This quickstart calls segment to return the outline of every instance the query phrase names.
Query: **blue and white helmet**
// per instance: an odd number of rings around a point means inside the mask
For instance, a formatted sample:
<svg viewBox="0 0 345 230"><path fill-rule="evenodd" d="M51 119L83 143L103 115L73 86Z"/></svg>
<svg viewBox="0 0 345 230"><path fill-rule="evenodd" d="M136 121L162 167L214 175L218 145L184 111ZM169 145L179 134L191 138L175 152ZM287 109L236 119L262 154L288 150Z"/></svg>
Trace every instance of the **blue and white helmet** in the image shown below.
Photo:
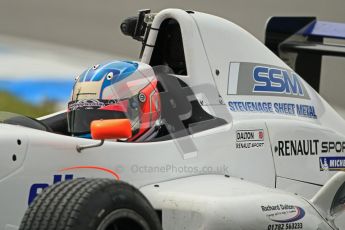
<svg viewBox="0 0 345 230"><path fill-rule="evenodd" d="M157 79L151 66L144 63L129 61L111 61L94 66L84 71L81 75L77 77L72 93L71 100L68 104L68 128L72 135L84 136L90 134L90 124L93 120L108 119L119 119L126 118L130 119L132 127L132 136L129 140L135 140L151 129L160 117L160 102L159 93L157 89Z"/></svg>

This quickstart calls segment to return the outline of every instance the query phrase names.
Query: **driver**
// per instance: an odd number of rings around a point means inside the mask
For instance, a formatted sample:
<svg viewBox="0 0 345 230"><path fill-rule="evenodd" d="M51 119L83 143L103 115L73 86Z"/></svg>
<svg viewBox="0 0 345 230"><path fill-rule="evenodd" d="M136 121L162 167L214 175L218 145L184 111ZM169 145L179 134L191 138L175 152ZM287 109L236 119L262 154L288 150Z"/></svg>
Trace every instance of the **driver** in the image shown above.
<svg viewBox="0 0 345 230"><path fill-rule="evenodd" d="M160 98L157 86L157 79L151 66L144 63L129 61L112 61L97 65L85 71L77 77L73 88L71 100L68 104L68 111L67 115L68 121L68 130L74 136L86 138L91 138L90 129L90 124L93 120L108 119L120 119L127 118L131 121L132 135L127 141L144 141L155 137L158 132L160 125Z"/></svg>

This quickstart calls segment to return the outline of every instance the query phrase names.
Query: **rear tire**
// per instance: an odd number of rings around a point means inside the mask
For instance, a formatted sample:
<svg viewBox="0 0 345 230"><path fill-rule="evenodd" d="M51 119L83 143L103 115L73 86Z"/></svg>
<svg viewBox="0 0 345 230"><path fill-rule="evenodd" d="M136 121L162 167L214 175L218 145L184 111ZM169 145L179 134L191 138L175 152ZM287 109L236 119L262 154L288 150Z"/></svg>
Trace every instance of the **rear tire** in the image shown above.
<svg viewBox="0 0 345 230"><path fill-rule="evenodd" d="M162 230L161 224L155 211L147 199L136 188L126 183L108 179L77 179L59 183L49 187L37 196L26 212L21 223L19 230L117 230Z"/></svg>

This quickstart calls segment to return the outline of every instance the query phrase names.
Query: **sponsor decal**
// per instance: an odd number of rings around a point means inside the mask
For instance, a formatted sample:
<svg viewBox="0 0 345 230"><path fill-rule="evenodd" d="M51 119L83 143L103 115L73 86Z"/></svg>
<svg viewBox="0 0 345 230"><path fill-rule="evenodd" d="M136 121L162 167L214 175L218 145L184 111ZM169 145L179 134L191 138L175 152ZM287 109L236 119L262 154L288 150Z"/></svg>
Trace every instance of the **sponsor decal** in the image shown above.
<svg viewBox="0 0 345 230"><path fill-rule="evenodd" d="M317 155L318 153L318 146L319 140L289 140L287 141L278 141L278 147L277 145L275 149L277 153L278 151L278 156L300 156L313 155Z"/></svg>
<svg viewBox="0 0 345 230"><path fill-rule="evenodd" d="M237 130L236 133L236 148L240 149L245 148L245 149L252 148L262 147L264 144L264 130L262 129L257 129L253 130Z"/></svg>
<svg viewBox="0 0 345 230"><path fill-rule="evenodd" d="M263 129L260 129L256 130L240 130L236 131L236 140L237 142L246 141L263 141L264 139L264 133Z"/></svg>
<svg viewBox="0 0 345 230"><path fill-rule="evenodd" d="M274 113L272 103L270 102L251 102L233 101L229 101L228 104L231 111L236 112L247 112L266 113Z"/></svg>
<svg viewBox="0 0 345 230"><path fill-rule="evenodd" d="M303 223L299 222L297 223L293 223L277 224L272 224L268 225L267 230L290 230L299 229L303 229Z"/></svg>
<svg viewBox="0 0 345 230"><path fill-rule="evenodd" d="M274 95L282 97L310 99L307 91L303 84L299 75L291 70L279 67L254 63L236 62L231 62L229 67L228 88L228 95L263 95L270 96Z"/></svg>
<svg viewBox="0 0 345 230"><path fill-rule="evenodd" d="M320 167L320 171L345 171L345 157L320 157L319 159Z"/></svg>
<svg viewBox="0 0 345 230"><path fill-rule="evenodd" d="M107 106L107 105L118 104L118 100L111 100L85 99L86 100L82 100L72 101L68 103L68 108L70 111L84 109L95 109Z"/></svg>
<svg viewBox="0 0 345 230"><path fill-rule="evenodd" d="M105 172L113 176L116 180L120 180L120 176L114 171L110 169L102 167L96 166L74 166L72 167L64 168L60 170L60 172L64 172L73 170L84 169L91 169ZM49 187L51 184L47 183L34 183L36 184L32 184L30 188L28 200L28 204L30 205L37 195L42 192L45 188ZM56 174L58 175L53 175L53 178L52 185L60 182L74 179L74 175L72 174L64 174L66 175ZM80 177L78 178L82 178L84 177Z"/></svg>
<svg viewBox="0 0 345 230"><path fill-rule="evenodd" d="M305 211L302 207L286 204L278 204L276 205L265 205L261 206L261 211L265 214L267 218L273 222L278 223L276 224L270 224L267 229L299 229L303 227L301 223L297 222L301 220L305 217Z"/></svg>
<svg viewBox="0 0 345 230"><path fill-rule="evenodd" d="M271 68L263 66L255 66L253 72L253 78L255 81L253 89L253 92L263 92L279 94L290 94L300 96L304 96L304 91L302 87L302 83L300 82L299 77L296 73L278 68Z"/></svg>
<svg viewBox="0 0 345 230"><path fill-rule="evenodd" d="M345 151L345 141L328 141L330 142L325 141L321 143L321 152L324 153L328 153L332 151L336 152L337 153L341 153Z"/></svg>
<svg viewBox="0 0 345 230"><path fill-rule="evenodd" d="M28 204L30 205L37 195L43 191L46 188L50 186L50 184L46 183L34 183L30 188L28 200ZM57 175L53 175L53 180L52 184L55 184L64 181L71 180L75 177L74 176L73 174L59 175L59 174Z"/></svg>
<svg viewBox="0 0 345 230"><path fill-rule="evenodd" d="M317 116L315 111L315 107L313 106L308 105L304 105L296 104L296 112L297 116L309 118L317 119Z"/></svg>
<svg viewBox="0 0 345 230"><path fill-rule="evenodd" d="M316 111L314 106L310 105L301 104L285 103L263 102L240 101L229 101L228 103L230 111L235 112L240 112L263 113L268 113L272 114L285 115L302 117L306 118L317 119Z"/></svg>
<svg viewBox="0 0 345 230"><path fill-rule="evenodd" d="M277 152L279 157L280 156L310 156L319 155L320 153L324 154L335 153L344 153L345 151L345 141L320 141L316 139L311 139L309 140L292 140L278 141L276 146L275 147L275 152Z"/></svg>

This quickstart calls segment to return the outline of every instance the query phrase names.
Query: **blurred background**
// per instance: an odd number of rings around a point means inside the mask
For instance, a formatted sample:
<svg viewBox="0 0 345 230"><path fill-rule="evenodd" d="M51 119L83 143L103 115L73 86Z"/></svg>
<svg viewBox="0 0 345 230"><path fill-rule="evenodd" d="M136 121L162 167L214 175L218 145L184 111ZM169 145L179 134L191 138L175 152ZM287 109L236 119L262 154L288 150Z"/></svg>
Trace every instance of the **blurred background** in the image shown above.
<svg viewBox="0 0 345 230"><path fill-rule="evenodd" d="M169 8L191 9L216 15L232 21L246 29L263 42L265 24L268 18L274 15L289 16L316 16L321 20L345 22L345 0L326 1L322 0L292 0L288 1L276 0L185 0L153 0L131 1L105 0L27 0L23 1L15 0L0 0L0 110L10 111L36 117L44 115L65 108L75 77L85 69L95 64L112 59L132 59L137 60L140 48L140 44L128 37L122 35L119 28L120 24L124 18L136 15L139 9L149 8L153 11ZM345 102L342 94L345 83L344 74L345 70L344 59L326 57L322 67L321 94L340 112L345 116Z"/></svg>

